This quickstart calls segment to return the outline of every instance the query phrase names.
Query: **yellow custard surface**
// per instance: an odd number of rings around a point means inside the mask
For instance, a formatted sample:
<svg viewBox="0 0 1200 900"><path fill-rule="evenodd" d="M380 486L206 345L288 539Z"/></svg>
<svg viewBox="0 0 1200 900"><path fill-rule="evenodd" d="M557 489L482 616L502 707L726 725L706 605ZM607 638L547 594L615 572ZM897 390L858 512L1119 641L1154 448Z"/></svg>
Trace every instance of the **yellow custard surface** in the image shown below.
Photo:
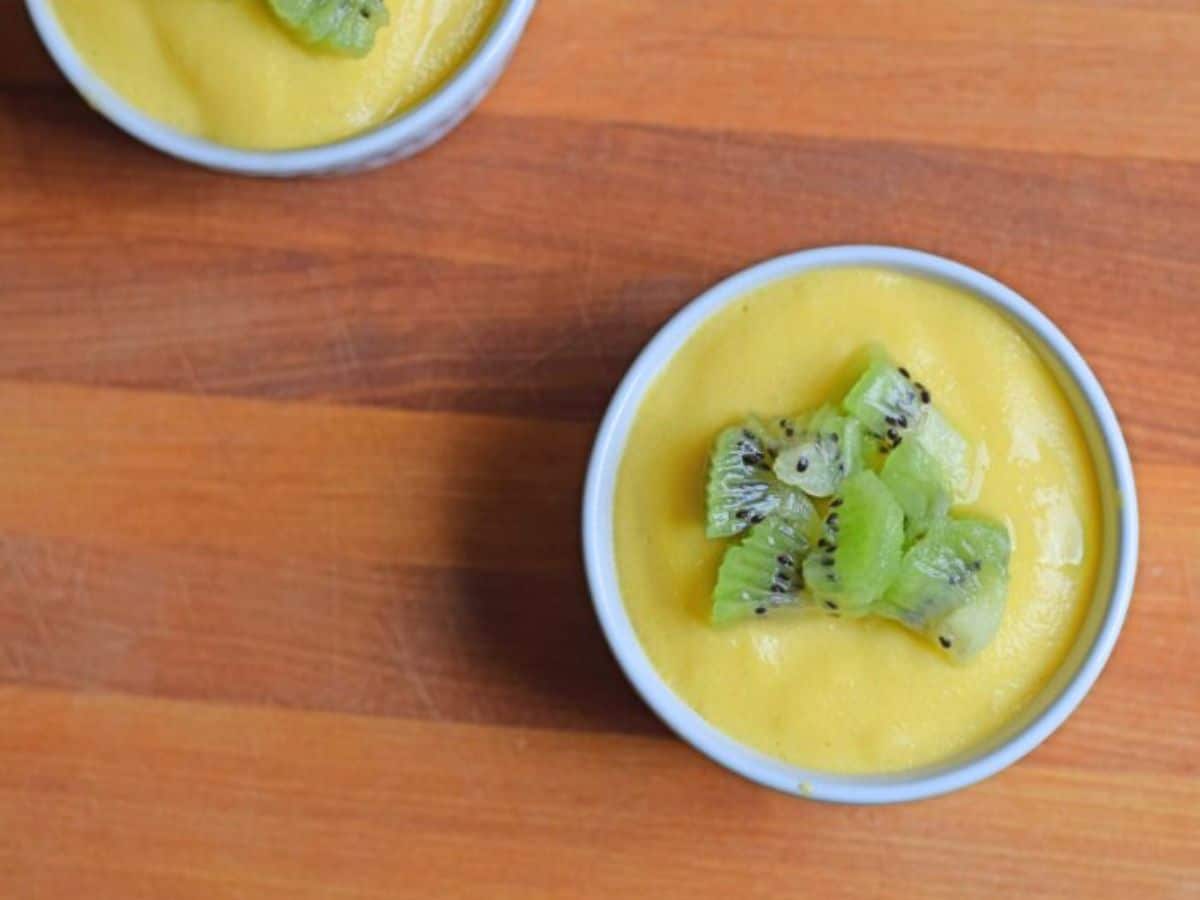
<svg viewBox="0 0 1200 900"><path fill-rule="evenodd" d="M117 93L148 116L185 133L243 149L291 149L327 143L368 129L426 98L466 60L486 32L503 0L388 0L391 22L378 32L373 50L360 60L300 44L275 17L266 0L52 0L63 29L87 65Z"/></svg>
<svg viewBox="0 0 1200 900"><path fill-rule="evenodd" d="M642 646L670 688L716 728L772 757L820 771L853 774L901 771L950 758L996 735L1029 705L1070 651L1091 604L1102 542L1099 488L1092 458L1075 414L1054 376L1013 323L973 295L947 285L885 269L822 269L773 283L730 304L696 331L652 384L639 408L619 469L614 511L615 552L622 596ZM707 619L719 562L728 543L704 538L705 482L709 452L717 432L751 414L782 415L811 409L843 395L863 368L863 347L879 344L933 391L933 401L972 444L972 480L956 499L956 508L1005 522L1013 539L1010 586L1003 623L993 643L968 664L955 664L917 637L887 621L781 616L714 628Z"/></svg>

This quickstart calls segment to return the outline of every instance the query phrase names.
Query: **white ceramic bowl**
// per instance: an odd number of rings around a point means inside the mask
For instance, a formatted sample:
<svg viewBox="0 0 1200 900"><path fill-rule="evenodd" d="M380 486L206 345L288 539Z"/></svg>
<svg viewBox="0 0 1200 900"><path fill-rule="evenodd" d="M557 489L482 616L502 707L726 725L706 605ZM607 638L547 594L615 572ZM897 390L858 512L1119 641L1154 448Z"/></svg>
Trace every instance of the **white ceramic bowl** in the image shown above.
<svg viewBox="0 0 1200 900"><path fill-rule="evenodd" d="M968 786L1007 767L1044 741L1083 700L1109 657L1124 622L1131 596L1138 554L1137 501L1129 456L1121 431L1106 395L1081 356L1054 324L1024 298L992 278L959 263L918 251L882 246L842 246L805 251L764 262L727 279L682 309L644 349L618 388L599 431L588 470L583 508L583 542L587 574L599 620L609 643L626 675L649 705L675 732L714 760L749 779L784 792L827 801L864 804L899 802L929 797ZM614 490L626 440L644 394L659 372L702 323L721 308L765 284L813 269L844 266L882 267L939 280L963 288L1009 315L1055 372L1086 434L1101 483L1105 556L1092 609L1073 651L1028 711L988 745L936 765L900 773L874 776L842 776L808 770L776 760L737 742L705 721L666 685L643 650L622 602L614 557L613 524Z"/></svg>
<svg viewBox="0 0 1200 900"><path fill-rule="evenodd" d="M538 0L509 0L488 33L467 61L432 96L374 129L328 144L295 150L259 151L233 148L185 134L163 124L134 108L87 67L66 35L53 10L51 0L26 0L27 8L42 42L63 73L88 103L117 126L148 145L174 157L212 169L259 176L286 177L347 173L376 167L411 156L431 146L455 128L480 103L504 71Z"/></svg>

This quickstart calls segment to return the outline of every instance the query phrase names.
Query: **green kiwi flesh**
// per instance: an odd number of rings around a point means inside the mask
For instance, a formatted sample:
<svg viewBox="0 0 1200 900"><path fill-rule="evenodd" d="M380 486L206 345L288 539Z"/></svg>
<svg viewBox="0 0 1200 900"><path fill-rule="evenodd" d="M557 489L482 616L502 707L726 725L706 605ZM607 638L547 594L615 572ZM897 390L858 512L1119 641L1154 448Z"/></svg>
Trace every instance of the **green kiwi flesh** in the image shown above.
<svg viewBox="0 0 1200 900"><path fill-rule="evenodd" d="M903 444L887 455L879 477L892 493L904 512L906 541L911 542L923 536L933 524L945 516L951 504L950 486L940 464L917 442L911 441Z"/></svg>
<svg viewBox="0 0 1200 900"><path fill-rule="evenodd" d="M805 589L801 564L809 546L805 523L774 516L751 528L742 542L727 551L720 567L713 597L711 616L713 623L721 624L742 619L766 616L777 610L802 608L812 602Z"/></svg>
<svg viewBox="0 0 1200 900"><path fill-rule="evenodd" d="M904 539L904 517L901 507L877 475L867 469L847 479L829 506L817 546L804 563L805 582L819 602L828 610L853 614L865 614L893 580L899 567Z"/></svg>
<svg viewBox="0 0 1200 900"><path fill-rule="evenodd" d="M1001 524L978 518L943 518L929 530L928 534L905 553L894 581L873 612L896 620L928 639L938 648L959 661L970 660L991 641L999 627L1004 611L1011 543L1006 529Z"/></svg>
<svg viewBox="0 0 1200 900"><path fill-rule="evenodd" d="M374 44L376 32L388 23L390 17L384 0L267 0L277 17L306 43L354 56L362 56L369 52Z"/></svg>
<svg viewBox="0 0 1200 900"><path fill-rule="evenodd" d="M932 403L932 394L926 386L913 378L907 368L897 366L885 358L877 357L843 399L843 408L861 421L869 436L876 440L881 453L886 455L896 450L906 441L919 443L928 455L936 461L949 483L952 493L963 497L968 490L970 478L967 442Z"/></svg>
<svg viewBox="0 0 1200 900"><path fill-rule="evenodd" d="M921 424L911 435L912 443L918 444L940 469L952 494L961 498L967 493L970 484L969 447L967 442L936 407L930 407Z"/></svg>
<svg viewBox="0 0 1200 900"><path fill-rule="evenodd" d="M831 407L824 407L811 417L802 435L782 449L776 459L774 469L776 476L785 483L799 488L814 497L828 497L834 493L845 478L856 473L863 466L862 427L855 418L840 415Z"/></svg>
<svg viewBox="0 0 1200 900"><path fill-rule="evenodd" d="M847 394L842 403L844 410L859 420L868 433L879 441L884 449L889 450L899 445L906 433L918 427L924 418L932 397L922 384L913 381L907 370L896 366L884 359L875 359Z"/></svg>
<svg viewBox="0 0 1200 900"><path fill-rule="evenodd" d="M881 616L904 624L953 660L968 661L993 640L1004 615L1011 545L1005 527L979 518L952 516L951 504L971 497L970 446L933 403L930 390L878 352L838 406L825 406L810 415L764 420L752 418L719 434L708 464L706 535L711 538L742 537L726 551L712 595L711 620L720 623L769 616L777 611L818 609L841 617Z"/></svg>
<svg viewBox="0 0 1200 900"><path fill-rule="evenodd" d="M815 510L803 492L778 480L772 471L780 439L776 431L751 418L741 425L726 429L718 437L710 457L707 490L707 510L706 535L710 538L729 537L740 533L773 515L806 524L815 518Z"/></svg>

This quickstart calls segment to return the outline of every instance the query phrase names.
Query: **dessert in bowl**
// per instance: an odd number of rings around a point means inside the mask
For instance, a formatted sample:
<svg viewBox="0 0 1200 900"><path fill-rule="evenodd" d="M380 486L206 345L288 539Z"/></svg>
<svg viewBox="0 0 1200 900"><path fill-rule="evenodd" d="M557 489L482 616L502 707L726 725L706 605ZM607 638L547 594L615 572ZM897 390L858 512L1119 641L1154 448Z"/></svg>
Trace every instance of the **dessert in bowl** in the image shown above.
<svg viewBox="0 0 1200 900"><path fill-rule="evenodd" d="M1110 406L1087 366L1058 330L1029 303L991 278L947 260L897 248L847 247L797 253L750 269L711 290L672 320L641 355L617 393L597 440L585 494L584 539L589 578L602 626L625 671L653 708L692 744L744 775L781 789L833 800L874 803L928 796L984 778L1031 749L1065 718L1095 680L1124 621L1136 559L1136 500L1127 452Z"/></svg>
<svg viewBox="0 0 1200 900"><path fill-rule="evenodd" d="M209 167L252 174L281 176L354 170L414 154L444 136L476 106L502 73L535 5L535 0L27 0L32 18L51 56L88 102L121 128L160 150Z"/></svg>

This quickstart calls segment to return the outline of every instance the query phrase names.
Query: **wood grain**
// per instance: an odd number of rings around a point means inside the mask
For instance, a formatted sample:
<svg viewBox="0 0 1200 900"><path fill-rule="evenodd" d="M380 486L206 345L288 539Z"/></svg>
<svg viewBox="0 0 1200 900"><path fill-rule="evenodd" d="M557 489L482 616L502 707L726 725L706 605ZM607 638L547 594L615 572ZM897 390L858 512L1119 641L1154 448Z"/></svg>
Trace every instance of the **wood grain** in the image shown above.
<svg viewBox="0 0 1200 900"><path fill-rule="evenodd" d="M902 3L873 0L760 0L747 4L707 2L665 15L659 5L633 0L610 1L598 17L593 3L576 0L539 19L536 33L548 48L526 63L532 75L505 91L493 108L510 115L551 114L574 120L615 121L816 137L835 136L1085 154L1090 156L1196 160L1200 147L1188 119L1200 114L1200 86L1191 75L1200 29L1194 5L1167 3L1046 2L1042 0L912 0Z"/></svg>
<svg viewBox="0 0 1200 900"><path fill-rule="evenodd" d="M643 3L632 0L562 0L542 5L505 81L479 113L431 153L359 178L276 184L213 176L155 156L90 114L42 56L17 0L0 0L0 835L0 896L17 898L750 897L1200 897L1200 299L1200 87L1200 9L1187 0ZM1130 622L1099 685L1061 733L1001 777L955 796L897 809L834 809L771 794L728 775L667 734L624 683L596 627L581 573L577 540L580 484L596 423L621 373L658 325L710 282L757 259L802 246L870 241L920 246L981 266L1033 298L1079 345L1109 390L1132 445L1142 505L1142 563Z"/></svg>
<svg viewBox="0 0 1200 900"><path fill-rule="evenodd" d="M430 896L528 898L636 896L691 897L699 884L713 896L779 897L819 886L823 898L889 895L896 885L913 885L922 896L956 898L967 892L1040 897L1170 894L1194 874L1194 835L1200 827L1200 787L1194 778L1122 772L1097 773L1030 762L964 795L890 810L819 807L750 787L673 741L621 736L577 737L559 732L83 696L18 689L0 694L14 725L0 732L0 791L30 800L20 821L5 821L13 807L0 807L0 822L17 838L0 849L0 871L10 871L14 894L55 894L90 874L133 898L243 896L278 898ZM1087 821L1089 853L1080 853L1079 823ZM964 854L980 868L964 872ZM712 853L715 839L728 853Z"/></svg>

